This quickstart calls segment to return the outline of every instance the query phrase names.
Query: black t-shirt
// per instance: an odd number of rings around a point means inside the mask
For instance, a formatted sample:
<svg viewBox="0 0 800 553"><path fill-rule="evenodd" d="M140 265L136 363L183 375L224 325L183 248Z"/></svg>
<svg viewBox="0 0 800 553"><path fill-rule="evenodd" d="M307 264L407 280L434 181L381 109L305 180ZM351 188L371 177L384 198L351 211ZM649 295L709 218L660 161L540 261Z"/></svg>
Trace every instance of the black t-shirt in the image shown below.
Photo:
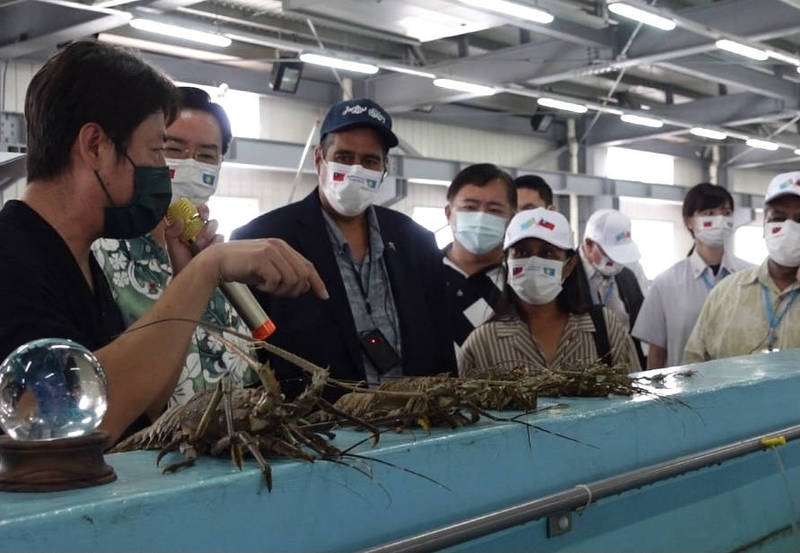
<svg viewBox="0 0 800 553"><path fill-rule="evenodd" d="M52 226L23 202L11 200L0 211L0 320L0 361L19 346L34 339L55 337L71 339L92 351L102 348L125 330L124 321L103 273L94 257L90 253L90 265L94 286L91 290L68 246ZM141 427L148 422L144 419L135 422L127 431Z"/></svg>
<svg viewBox="0 0 800 553"><path fill-rule="evenodd" d="M468 276L448 259L444 249L443 266L446 287L448 314L453 340L457 349L462 346L464 342L473 330L488 320L494 315L502 292L501 269L499 265L488 267L472 275Z"/></svg>

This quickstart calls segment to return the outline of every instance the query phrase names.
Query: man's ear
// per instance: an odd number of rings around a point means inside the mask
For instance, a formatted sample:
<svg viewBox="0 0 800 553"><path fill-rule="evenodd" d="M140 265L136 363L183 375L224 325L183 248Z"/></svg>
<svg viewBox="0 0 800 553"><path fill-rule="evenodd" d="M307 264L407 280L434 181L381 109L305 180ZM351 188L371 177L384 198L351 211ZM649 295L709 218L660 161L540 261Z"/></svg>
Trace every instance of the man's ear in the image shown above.
<svg viewBox="0 0 800 553"><path fill-rule="evenodd" d="M74 145L74 150L84 164L93 170L97 170L101 167L103 159L107 156L110 149L113 153L114 148L113 144L104 131L97 123L85 123L79 130Z"/></svg>
<svg viewBox="0 0 800 553"><path fill-rule="evenodd" d="M450 203L446 204L444 208L446 217L449 223L452 211L450 204L448 204Z"/></svg>
<svg viewBox="0 0 800 553"><path fill-rule="evenodd" d="M317 174L320 174L320 170L322 162L324 158L323 152L321 146L316 146L314 150L314 164Z"/></svg>

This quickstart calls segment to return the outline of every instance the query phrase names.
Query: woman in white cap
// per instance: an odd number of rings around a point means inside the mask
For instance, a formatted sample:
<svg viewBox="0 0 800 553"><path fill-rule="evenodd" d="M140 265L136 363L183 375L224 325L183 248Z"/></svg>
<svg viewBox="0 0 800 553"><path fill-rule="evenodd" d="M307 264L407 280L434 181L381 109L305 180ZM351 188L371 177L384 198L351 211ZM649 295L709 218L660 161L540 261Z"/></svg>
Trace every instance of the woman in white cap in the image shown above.
<svg viewBox="0 0 800 553"><path fill-rule="evenodd" d="M639 312L631 335L649 344L647 368L652 369L680 365L685 347L708 294L725 276L752 266L725 250L725 242L733 234L733 198L725 188L707 183L701 183L691 188L684 198L682 212L686 227L694 239L694 245L688 256L657 277L651 286Z"/></svg>
<svg viewBox="0 0 800 553"><path fill-rule="evenodd" d="M543 369L582 369L599 362L626 367L633 371L641 367L628 331L611 312L601 306L593 307L584 303L586 278L574 246L568 221L558 212L538 208L518 213L509 223L504 240L504 264L506 273L505 306L493 320L475 329L466 340L458 357L459 374L465 376L530 374Z"/></svg>

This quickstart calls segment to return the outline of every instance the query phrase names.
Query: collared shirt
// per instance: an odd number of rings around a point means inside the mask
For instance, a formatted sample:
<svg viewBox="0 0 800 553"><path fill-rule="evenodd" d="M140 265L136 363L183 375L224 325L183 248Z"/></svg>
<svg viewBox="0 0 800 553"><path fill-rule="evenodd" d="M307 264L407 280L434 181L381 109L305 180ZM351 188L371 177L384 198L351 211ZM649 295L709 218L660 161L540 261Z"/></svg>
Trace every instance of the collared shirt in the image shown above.
<svg viewBox="0 0 800 553"><path fill-rule="evenodd" d="M767 350L767 337L770 332L764 296L764 286L768 290L773 314L779 314L790 305L784 317L775 329L775 349L800 348L800 298L795 297L800 293L800 282L796 282L780 292L769 274L766 259L761 266L744 270L728 278L713 290L706 302L686 346L683 362L688 363L748 354Z"/></svg>
<svg viewBox="0 0 800 553"><path fill-rule="evenodd" d="M111 286L112 292L127 326L131 325L146 313L162 295L172 278L172 269L167 251L159 245L153 236L149 234L141 237L123 240L111 239L98 239L91 247ZM203 326L198 326L192 336L184 365L168 405L170 407L185 403L197 393L214 388L221 375L229 370L233 385L237 387L257 383L258 379L244 358L211 336ZM250 332L218 287L212 294L202 320L209 323L229 328L246 335ZM227 334L226 338L236 343L244 351L248 351L250 345L235 336Z"/></svg>
<svg viewBox="0 0 800 553"><path fill-rule="evenodd" d="M710 290L728 275L753 266L725 251L716 276L695 250L690 256L678 262L654 280L645 298L631 334L646 343L665 348L667 353L666 366L675 366L681 364L686 344Z"/></svg>
<svg viewBox="0 0 800 553"><path fill-rule="evenodd" d="M582 247L578 248L580 257L587 276L593 303L603 305L612 311L626 328L630 328L630 318L620 294L619 289L613 276L606 276L599 272L591 262L586 257Z"/></svg>
<svg viewBox="0 0 800 553"><path fill-rule="evenodd" d="M336 224L323 209L322 212L330 240L348 299L358 335L376 328L382 332L387 341L401 357L401 341L399 329L399 321L383 256L384 246L375 210L371 207L366 210L368 226L369 249L362 262L358 262L353 256L349 243ZM402 366L398 365L381 375L366 355L362 355L367 382L371 384L379 383L383 379L389 379L402 376ZM369 301L371 312L366 307Z"/></svg>
<svg viewBox="0 0 800 553"><path fill-rule="evenodd" d="M447 249L445 249L443 259L444 278L446 287L448 314L456 355L464 342L473 330L493 317L503 288L503 272L500 265L489 266L471 275L466 273L447 257Z"/></svg>
<svg viewBox="0 0 800 553"><path fill-rule="evenodd" d="M489 322L477 328L466 340L458 357L459 375L477 377L486 376L488 372L501 377L507 374L511 376L522 370L529 374L545 369L556 370L582 370L597 363L599 359L594 337L595 329L591 314L570 314L552 360L549 364L526 324L519 317L515 317ZM603 309L612 357L612 365L628 366L632 372L640 369L639 359L627 330L608 309Z"/></svg>

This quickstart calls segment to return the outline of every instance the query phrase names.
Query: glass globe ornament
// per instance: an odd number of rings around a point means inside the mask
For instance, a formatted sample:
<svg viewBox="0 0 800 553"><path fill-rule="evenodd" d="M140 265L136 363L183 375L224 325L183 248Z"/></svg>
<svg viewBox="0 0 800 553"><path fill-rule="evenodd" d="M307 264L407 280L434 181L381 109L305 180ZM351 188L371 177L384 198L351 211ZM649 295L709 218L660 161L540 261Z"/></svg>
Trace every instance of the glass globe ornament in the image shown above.
<svg viewBox="0 0 800 553"><path fill-rule="evenodd" d="M83 346L71 340L58 338L47 338L32 341L20 346L0 364L0 426L13 440L45 441L89 435L98 427L107 409L107 383L103 370L93 353Z"/></svg>

